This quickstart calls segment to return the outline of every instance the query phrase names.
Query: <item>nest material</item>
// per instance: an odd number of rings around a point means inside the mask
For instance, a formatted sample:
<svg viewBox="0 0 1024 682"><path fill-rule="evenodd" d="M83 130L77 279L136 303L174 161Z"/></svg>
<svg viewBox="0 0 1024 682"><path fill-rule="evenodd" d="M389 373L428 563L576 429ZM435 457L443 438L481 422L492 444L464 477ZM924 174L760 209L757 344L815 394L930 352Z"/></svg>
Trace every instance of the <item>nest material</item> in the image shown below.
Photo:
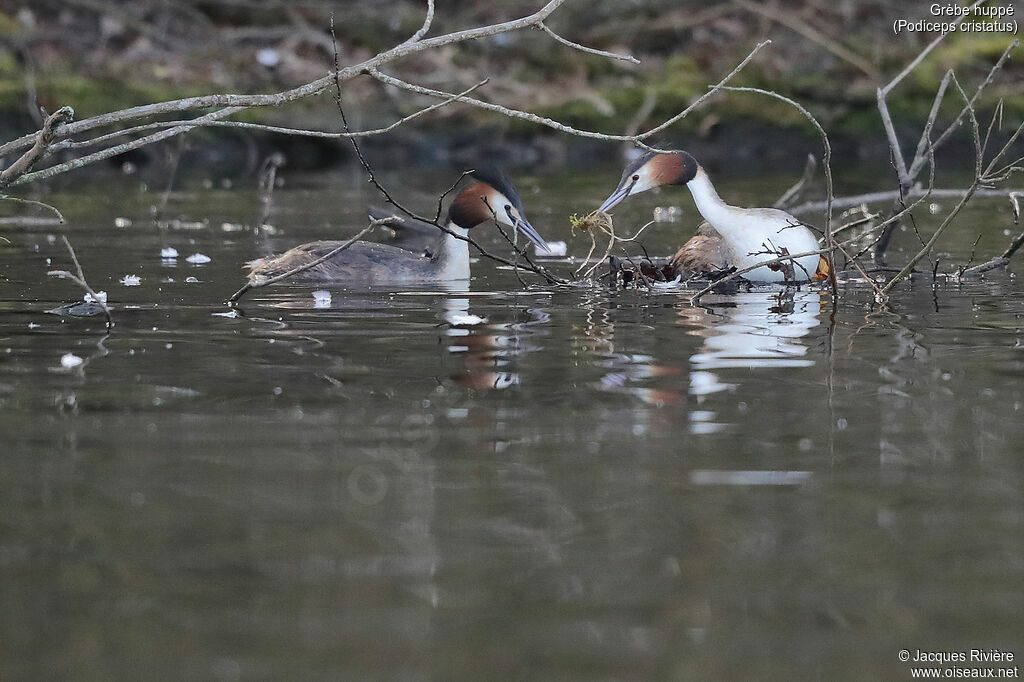
<svg viewBox="0 0 1024 682"><path fill-rule="evenodd" d="M611 215L604 212L594 211L582 217L573 214L569 219L572 235L578 230L590 236L591 246L579 269L575 273L575 277L584 279L592 276L598 265L608 258L616 239ZM604 255L588 268L589 261L597 247L597 234L607 235L609 239Z"/></svg>
<svg viewBox="0 0 1024 682"><path fill-rule="evenodd" d="M612 215L599 211L594 211L584 216L580 217L575 214L569 217L570 226L573 234L578 230L582 232L593 234L597 232L602 232L606 234L614 234L612 219Z"/></svg>

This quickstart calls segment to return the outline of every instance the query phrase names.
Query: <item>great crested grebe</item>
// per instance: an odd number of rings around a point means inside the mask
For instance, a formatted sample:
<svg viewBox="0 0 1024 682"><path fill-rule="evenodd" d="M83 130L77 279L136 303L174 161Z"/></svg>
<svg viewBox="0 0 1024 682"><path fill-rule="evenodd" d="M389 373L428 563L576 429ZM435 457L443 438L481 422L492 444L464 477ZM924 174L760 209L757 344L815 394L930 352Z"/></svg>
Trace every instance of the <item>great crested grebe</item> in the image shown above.
<svg viewBox="0 0 1024 682"><path fill-rule="evenodd" d="M294 276L289 281L354 283L372 286L465 280L470 278L469 250L467 242L452 235L467 236L470 229L491 219L523 233L533 243L546 248L546 243L525 218L520 198L511 182L496 169L478 169L468 175L474 182L460 192L449 207L447 225L452 234L442 232L432 255L428 256L391 245L364 241L358 241L328 260ZM344 243L341 239L302 244L278 256L252 262L249 279L256 282L279 275L323 256Z"/></svg>
<svg viewBox="0 0 1024 682"><path fill-rule="evenodd" d="M669 270L671 275L713 272L729 267L741 269L784 255L817 251L820 247L816 236L795 217L781 210L770 208L741 208L728 205L719 196L702 166L686 151L671 150L667 152L648 152L626 166L616 190L601 205L599 211L607 212L627 197L664 185L687 185L699 212L707 222L698 229L698 233L684 244L671 259ZM822 280L829 275L827 261L819 255L810 255L787 262L760 267L745 274L747 280L762 282Z"/></svg>

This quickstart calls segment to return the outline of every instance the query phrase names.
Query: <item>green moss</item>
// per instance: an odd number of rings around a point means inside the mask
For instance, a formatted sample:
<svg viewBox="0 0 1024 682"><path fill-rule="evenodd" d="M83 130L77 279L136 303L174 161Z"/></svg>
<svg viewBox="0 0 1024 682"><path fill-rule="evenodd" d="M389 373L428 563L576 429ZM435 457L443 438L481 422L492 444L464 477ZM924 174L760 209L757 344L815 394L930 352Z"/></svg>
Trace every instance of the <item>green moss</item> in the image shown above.
<svg viewBox="0 0 1024 682"><path fill-rule="evenodd" d="M0 37L7 38L18 36L24 32L24 26L16 19L4 12L0 12Z"/></svg>

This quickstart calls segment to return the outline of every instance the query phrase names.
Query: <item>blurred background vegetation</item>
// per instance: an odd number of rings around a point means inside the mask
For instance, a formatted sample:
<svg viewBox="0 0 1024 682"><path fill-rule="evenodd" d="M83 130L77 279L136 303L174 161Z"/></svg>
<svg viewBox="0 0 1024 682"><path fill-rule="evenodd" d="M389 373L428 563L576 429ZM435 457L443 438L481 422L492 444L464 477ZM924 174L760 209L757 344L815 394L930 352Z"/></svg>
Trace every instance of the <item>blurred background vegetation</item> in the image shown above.
<svg viewBox="0 0 1024 682"><path fill-rule="evenodd" d="M636 65L572 51L536 29L429 51L387 69L417 83L456 92L490 76L481 97L589 129L612 133L646 128L676 113L735 66L762 38L773 40L733 83L771 89L800 101L820 119L846 162L887 160L888 154L875 103L875 90L911 60L936 34L893 34L893 19L928 18L928 3L896 3L884 0L837 0L698 2L687 0L569 0L547 23L564 37L597 48L633 54L642 61ZM79 119L131 106L196 94L276 92L323 76L334 61L328 21L334 15L341 63L354 63L405 40L423 21L425 2L415 0L0 0L0 138L6 140L39 128L38 104L49 111L70 104ZM456 162L485 145L499 150L509 164L586 160L608 151L609 144L583 141L528 123L459 105L447 107L368 144L370 152L420 164ZM745 163L799 165L817 137L797 112L783 103L750 94L723 93L673 129L667 139L683 142L706 157L727 156ZM949 36L893 94L889 102L898 126L919 131L943 71L953 67L970 93L1014 37L1005 33L958 33ZM271 147L285 151L293 167L319 167L348 157L346 143L238 131L206 130L191 135L190 148L237 148L238 154L224 154L226 168ZM382 126L430 102L362 78L347 84L343 95L355 128ZM540 7L543 0L439 0L432 35L522 16ZM338 114L330 95L271 109L252 109L235 119L338 131ZM1010 124L1024 113L1024 70L1012 58L984 97L983 112L1004 97ZM951 88L943 113L951 121L960 104ZM971 160L968 137L953 152Z"/></svg>

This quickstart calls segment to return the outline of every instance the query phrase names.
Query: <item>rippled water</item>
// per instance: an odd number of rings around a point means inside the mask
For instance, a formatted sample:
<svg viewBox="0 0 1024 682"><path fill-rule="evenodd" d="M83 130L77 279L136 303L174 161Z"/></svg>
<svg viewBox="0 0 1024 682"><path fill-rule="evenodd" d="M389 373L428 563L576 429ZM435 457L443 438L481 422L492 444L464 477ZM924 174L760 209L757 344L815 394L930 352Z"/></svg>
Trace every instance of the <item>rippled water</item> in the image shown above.
<svg viewBox="0 0 1024 682"><path fill-rule="evenodd" d="M66 230L94 287L107 290L117 326L108 335L97 318L61 318L43 311L80 298L73 284L44 274L69 265L55 227L0 227L0 347L0 678L398 679L906 679L898 650L998 647L1024 656L1024 518L1022 286L1005 271L978 282L932 286L930 275L897 289L890 312L873 311L869 286L844 280L837 309L821 291L758 290L689 304L688 292L520 287L513 274L481 260L469 291L342 292L282 287L251 292L236 313L222 303L241 283L241 262L305 240L353 232L369 195L360 179L349 176L292 179L275 197L275 235L260 240L243 226L260 212L251 189L193 189L171 195L166 215L181 222L160 230L148 218L160 194L131 184L45 195L70 217ZM570 236L565 215L594 208L615 181L615 173L564 181L520 180L530 220L548 238L570 240L570 253L585 253L586 242ZM1001 250L1011 225L1007 204L979 200L944 241L943 270L965 261L979 232L978 258ZM669 253L692 225L689 197L669 193L638 199L616 217L639 225L655 206L680 203L685 222L657 226L647 243L653 253ZM785 179L720 188L728 198L766 203L787 184ZM405 191L421 209L452 180L446 175ZM892 260L906 259L916 240L907 232ZM936 219L923 212L917 227L930 231ZM193 252L211 257L206 265L185 262ZM138 274L138 287L118 282Z"/></svg>

